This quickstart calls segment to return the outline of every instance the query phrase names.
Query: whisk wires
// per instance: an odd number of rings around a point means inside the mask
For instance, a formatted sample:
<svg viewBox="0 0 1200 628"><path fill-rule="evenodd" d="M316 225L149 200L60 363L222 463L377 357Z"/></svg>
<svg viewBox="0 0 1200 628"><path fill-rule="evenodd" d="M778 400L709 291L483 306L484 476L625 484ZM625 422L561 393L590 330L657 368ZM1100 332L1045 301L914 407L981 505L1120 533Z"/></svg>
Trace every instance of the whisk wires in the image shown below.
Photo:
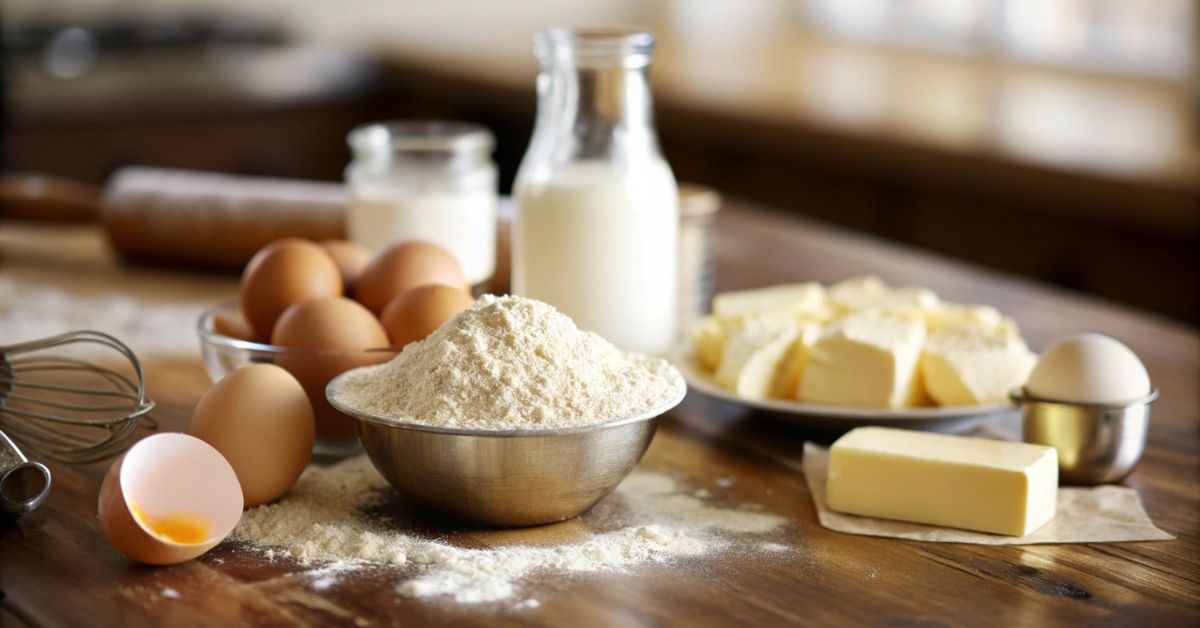
<svg viewBox="0 0 1200 628"><path fill-rule="evenodd" d="M106 459L123 451L139 427L156 428L156 423L148 415L155 405L147 396L142 364L132 350L115 337L101 332L84 330L17 344L0 346L0 428L31 451L43 457L71 463L86 463ZM66 355L72 345L99 345L115 352L129 364L127 369L117 369L100 362Z"/></svg>

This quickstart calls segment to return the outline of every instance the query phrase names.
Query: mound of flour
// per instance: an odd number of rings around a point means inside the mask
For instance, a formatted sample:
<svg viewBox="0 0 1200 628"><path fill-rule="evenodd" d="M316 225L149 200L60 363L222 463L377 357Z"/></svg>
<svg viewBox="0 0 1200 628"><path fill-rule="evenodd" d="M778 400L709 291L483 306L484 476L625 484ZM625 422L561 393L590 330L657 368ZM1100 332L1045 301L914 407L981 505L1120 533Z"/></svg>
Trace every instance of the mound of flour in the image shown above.
<svg viewBox="0 0 1200 628"><path fill-rule="evenodd" d="M683 386L680 374L666 360L622 352L599 335L579 330L570 318L542 302L524 298L483 296L474 306L460 313L422 341L410 344L392 361L348 376L337 397L340 402L368 413L441 427L495 430L568 428L597 424L658 409L677 395Z"/></svg>
<svg viewBox="0 0 1200 628"><path fill-rule="evenodd" d="M311 466L284 500L246 511L233 535L271 557L288 557L314 566L314 587L329 588L335 575L383 565L397 570L397 591L412 597L434 597L464 603L497 602L517 594L519 582L534 575L622 571L643 564L665 563L720 551L736 543L741 535L769 533L785 524L783 517L741 508L719 508L683 489L673 476L636 470L605 500L585 516L587 532L577 539L552 545L496 544L484 547L462 547L417 533L385 514L371 513L394 493L363 455L326 467Z"/></svg>

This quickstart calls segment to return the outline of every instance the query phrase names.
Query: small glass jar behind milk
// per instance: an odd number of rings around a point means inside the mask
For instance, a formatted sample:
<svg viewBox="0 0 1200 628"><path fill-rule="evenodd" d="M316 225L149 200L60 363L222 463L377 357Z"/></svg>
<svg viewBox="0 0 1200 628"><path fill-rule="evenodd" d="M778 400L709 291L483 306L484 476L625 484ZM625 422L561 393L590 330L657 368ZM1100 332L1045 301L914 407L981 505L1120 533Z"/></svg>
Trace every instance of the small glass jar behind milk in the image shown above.
<svg viewBox="0 0 1200 628"><path fill-rule="evenodd" d="M432 121L399 121L366 124L353 129L347 138L354 158L345 171L349 198L346 227L349 238L377 252L398 241L423 240L443 246L457 258L467 279L473 287L479 287L491 278L495 269L497 186L496 166L490 158L495 142L491 132L482 126L467 123Z"/></svg>

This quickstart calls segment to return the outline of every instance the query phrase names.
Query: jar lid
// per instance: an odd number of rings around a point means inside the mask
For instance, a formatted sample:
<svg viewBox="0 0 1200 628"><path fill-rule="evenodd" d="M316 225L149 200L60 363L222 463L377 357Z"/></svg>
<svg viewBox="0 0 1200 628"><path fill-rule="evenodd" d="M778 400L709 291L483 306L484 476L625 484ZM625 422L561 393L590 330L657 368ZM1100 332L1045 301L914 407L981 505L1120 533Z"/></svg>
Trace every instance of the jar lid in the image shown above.
<svg viewBox="0 0 1200 628"><path fill-rule="evenodd" d="M463 122L430 120L405 120L368 123L356 127L348 134L347 143L356 154L403 153L490 153L495 144L494 136L486 127L476 124Z"/></svg>

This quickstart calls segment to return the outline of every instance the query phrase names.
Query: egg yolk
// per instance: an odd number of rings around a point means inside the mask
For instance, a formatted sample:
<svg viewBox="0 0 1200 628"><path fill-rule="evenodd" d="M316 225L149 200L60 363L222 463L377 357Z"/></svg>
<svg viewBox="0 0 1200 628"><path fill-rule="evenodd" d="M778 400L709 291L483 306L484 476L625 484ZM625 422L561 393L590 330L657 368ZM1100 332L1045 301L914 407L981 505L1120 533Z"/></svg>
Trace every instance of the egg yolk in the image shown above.
<svg viewBox="0 0 1200 628"><path fill-rule="evenodd" d="M150 515L130 503L130 509L134 516L142 525L156 536L170 542L180 544L196 544L207 540L212 526L210 519L204 515L193 513L181 513L162 516Z"/></svg>

